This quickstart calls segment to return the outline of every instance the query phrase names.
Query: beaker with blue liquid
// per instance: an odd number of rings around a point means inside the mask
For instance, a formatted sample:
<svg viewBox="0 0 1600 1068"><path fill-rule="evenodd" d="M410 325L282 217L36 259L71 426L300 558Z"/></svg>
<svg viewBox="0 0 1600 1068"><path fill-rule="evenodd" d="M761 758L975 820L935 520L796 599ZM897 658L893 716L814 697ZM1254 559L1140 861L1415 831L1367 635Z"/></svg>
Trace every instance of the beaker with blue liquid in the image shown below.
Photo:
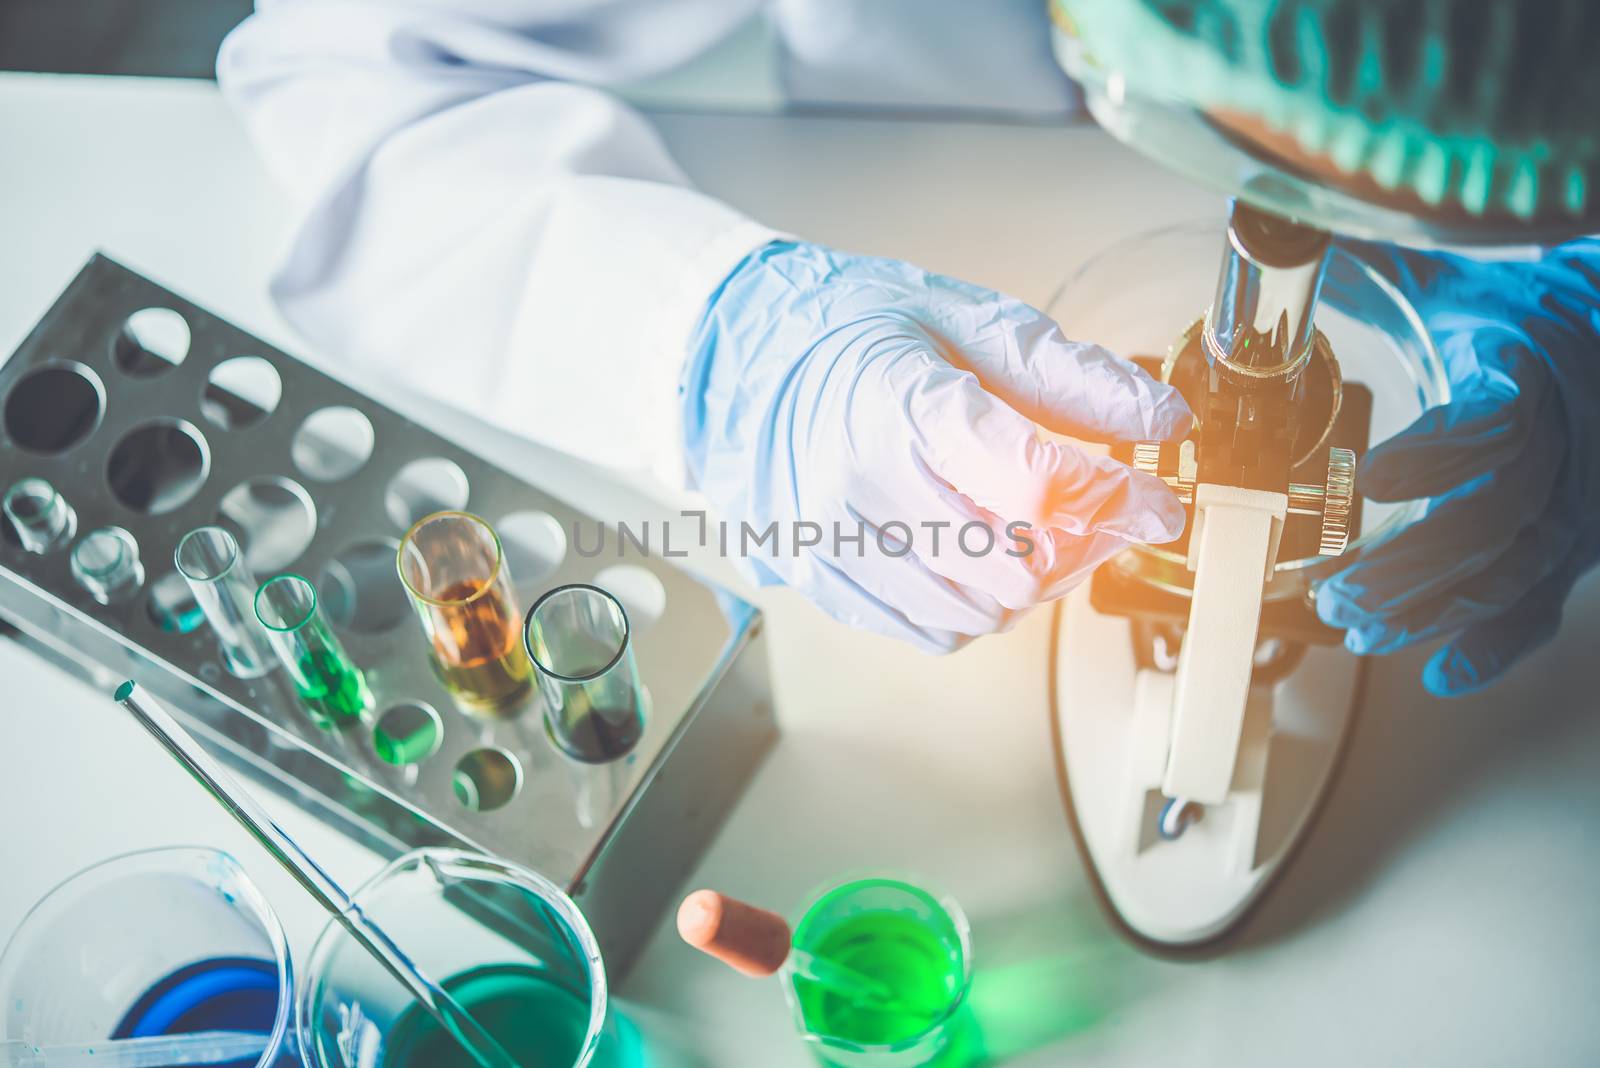
<svg viewBox="0 0 1600 1068"><path fill-rule="evenodd" d="M28 1048L92 1048L107 1061L116 1041L201 1032L259 1035L259 1055L233 1059L201 1058L184 1063L228 1065L232 1068L289 1068L299 1062L291 1050L293 991L290 951L276 915L233 858L212 848L174 847L131 853L98 863L67 879L41 899L21 922L0 957L0 1042L21 1042Z"/></svg>

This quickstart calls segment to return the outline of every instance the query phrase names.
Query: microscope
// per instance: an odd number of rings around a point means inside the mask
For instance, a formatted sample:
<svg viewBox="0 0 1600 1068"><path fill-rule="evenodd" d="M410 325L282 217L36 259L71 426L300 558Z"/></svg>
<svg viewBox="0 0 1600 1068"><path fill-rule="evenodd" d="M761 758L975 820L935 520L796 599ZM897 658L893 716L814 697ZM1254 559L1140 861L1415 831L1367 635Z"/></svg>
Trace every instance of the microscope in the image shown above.
<svg viewBox="0 0 1600 1068"><path fill-rule="evenodd" d="M1058 608L1051 656L1052 734L1065 807L1092 883L1118 930L1150 952L1181 957L1223 950L1308 836L1337 771L1361 697L1364 666L1314 614L1315 588L1346 552L1388 536L1421 515L1421 501L1392 506L1360 499L1355 472L1364 450L1450 397L1443 365L1414 309L1389 282L1333 236L1418 245L1527 245L1600 229L1586 200L1548 181L1530 194L1493 168L1478 186L1466 170L1457 197L1432 197L1425 181L1402 182L1380 153L1397 152L1408 167L1417 145L1393 149L1380 134L1351 149L1366 132L1355 119L1325 135L1292 94L1310 79L1290 63L1314 31L1338 29L1335 8L1365 18L1354 0L1317 4L1132 0L1055 0L1054 49L1100 124L1122 142L1232 197L1225 227L1201 226L1147 235L1098 256L1067 283L1050 310L1068 334L1106 343L1181 391L1196 417L1183 441L1136 443L1113 454L1168 483L1189 510L1188 530L1173 546L1136 546L1111 561ZM1358 35L1317 42L1328 84L1372 59ZM1255 112L1240 106L1235 69L1255 61L1280 79ZM1449 51L1450 33L1418 21L1390 52ZM1490 83L1464 83L1467 97Z"/></svg>

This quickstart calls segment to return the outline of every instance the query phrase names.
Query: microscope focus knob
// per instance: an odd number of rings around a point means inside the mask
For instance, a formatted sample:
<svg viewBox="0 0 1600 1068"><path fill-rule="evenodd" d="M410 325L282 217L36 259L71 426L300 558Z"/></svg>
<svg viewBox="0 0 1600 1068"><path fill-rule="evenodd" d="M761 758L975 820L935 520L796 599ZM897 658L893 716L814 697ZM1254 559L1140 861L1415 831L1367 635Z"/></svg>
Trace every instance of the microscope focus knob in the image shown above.
<svg viewBox="0 0 1600 1068"><path fill-rule="evenodd" d="M1321 556L1339 556L1347 549L1351 535L1351 521L1355 495L1356 455L1349 449L1335 447L1329 449L1329 459L1322 503L1322 526L1319 551Z"/></svg>
<svg viewBox="0 0 1600 1068"><path fill-rule="evenodd" d="M1133 453L1133 466L1139 470L1160 477L1165 473L1162 469L1162 443L1157 441L1141 441L1135 443Z"/></svg>
<svg viewBox="0 0 1600 1068"><path fill-rule="evenodd" d="M1287 488L1289 513L1322 518L1318 553L1323 556L1339 556L1347 549L1350 539L1355 490L1356 454L1350 449L1334 447L1329 449L1327 475L1323 485L1290 483ZM1166 482L1184 505L1194 502L1195 468L1192 452L1171 443L1148 441L1135 443L1133 454L1133 466Z"/></svg>

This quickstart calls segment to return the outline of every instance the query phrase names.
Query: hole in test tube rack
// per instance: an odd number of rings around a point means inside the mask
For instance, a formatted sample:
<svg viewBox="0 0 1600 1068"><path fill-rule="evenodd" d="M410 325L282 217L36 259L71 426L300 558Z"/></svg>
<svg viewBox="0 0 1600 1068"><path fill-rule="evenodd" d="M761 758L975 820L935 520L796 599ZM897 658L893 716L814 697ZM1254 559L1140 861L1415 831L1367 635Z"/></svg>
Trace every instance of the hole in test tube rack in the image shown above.
<svg viewBox="0 0 1600 1068"><path fill-rule="evenodd" d="M537 511L525 511L507 515L494 525L501 542L505 561L516 585L524 589L540 585L558 569L566 554L568 541L559 521L549 513Z"/></svg>
<svg viewBox="0 0 1600 1068"><path fill-rule="evenodd" d="M364 414L350 407L336 406L321 409L308 416L297 431L291 444L291 459L300 472L313 480L325 482L336 481L349 477L365 465L373 451L375 435L371 422Z"/></svg>
<svg viewBox="0 0 1600 1068"><path fill-rule="evenodd" d="M205 617L188 584L178 572L170 572L152 583L146 599L146 610L151 621L161 630L174 633L185 634L193 632L205 622Z"/></svg>
<svg viewBox="0 0 1600 1068"><path fill-rule="evenodd" d="M358 633L380 633L398 625L411 613L410 603L396 571L397 541L381 539L356 543L342 550L331 559L318 577L318 586L324 611L335 626Z"/></svg>
<svg viewBox="0 0 1600 1068"><path fill-rule="evenodd" d="M420 519L435 512L463 510L466 506L470 490L468 478L458 465L444 458L433 457L416 460L405 465L390 482L385 497L386 510L394 523L402 529L408 529Z"/></svg>
<svg viewBox="0 0 1600 1068"><path fill-rule="evenodd" d="M434 754L441 744L443 729L439 715L431 706L418 702L405 702L392 706L381 714L374 728L373 745L377 756L385 762L397 766L411 766L421 762Z"/></svg>
<svg viewBox="0 0 1600 1068"><path fill-rule="evenodd" d="M309 493L293 480L280 476L250 478L227 492L220 502L217 523L235 536L243 550L246 566L258 576L280 570L301 555L310 544L316 532L316 510Z"/></svg>
<svg viewBox="0 0 1600 1068"><path fill-rule="evenodd" d="M126 529L112 526L99 528L84 535L73 547L70 557L70 569L75 581L100 603L109 604L128 599L143 585L144 573L136 540Z"/></svg>
<svg viewBox="0 0 1600 1068"><path fill-rule="evenodd" d="M99 424L106 406L104 385L96 374L82 364L68 362L47 365L27 372L16 382L6 399L4 410L4 427L7 435L17 447L36 454L51 456L66 452L86 439Z"/></svg>
<svg viewBox="0 0 1600 1068"><path fill-rule="evenodd" d="M203 484L209 468L210 456L204 437L196 427L182 420L166 418L150 421L128 431L111 450L107 467L107 481L114 497L125 506L139 513L157 515L173 511L193 498Z"/></svg>
<svg viewBox="0 0 1600 1068"><path fill-rule="evenodd" d="M490 811L502 807L513 799L520 790L522 782L522 770L515 757L504 750L496 748L480 748L469 752L457 763L452 780L453 789L458 802L469 811Z"/></svg>
<svg viewBox="0 0 1600 1068"><path fill-rule="evenodd" d="M620 564L605 568L594 577L594 584L612 594L623 607L627 615L631 631L636 636L643 633L659 620L665 611L667 595L661 580L646 568L629 564Z"/></svg>
<svg viewBox="0 0 1600 1068"><path fill-rule="evenodd" d="M169 372L184 361L190 351L191 337L190 327L182 315L173 309L154 307L136 311L126 319L112 342L113 363L123 372L133 377L151 377Z"/></svg>
<svg viewBox="0 0 1600 1068"><path fill-rule="evenodd" d="M212 369L200 400L200 410L207 420L225 430L245 429L261 422L275 410L282 396L282 380L270 361L258 356L240 356L226 360Z"/></svg>

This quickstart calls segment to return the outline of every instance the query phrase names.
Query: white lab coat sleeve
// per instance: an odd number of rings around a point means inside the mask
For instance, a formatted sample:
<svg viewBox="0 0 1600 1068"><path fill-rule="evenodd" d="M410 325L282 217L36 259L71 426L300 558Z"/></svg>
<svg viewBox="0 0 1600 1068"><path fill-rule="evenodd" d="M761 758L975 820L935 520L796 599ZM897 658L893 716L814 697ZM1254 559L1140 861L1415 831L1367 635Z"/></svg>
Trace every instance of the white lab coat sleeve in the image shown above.
<svg viewBox="0 0 1600 1068"><path fill-rule="evenodd" d="M780 46L779 62L784 95L792 106L833 108L845 107L987 113L1055 120L1080 112L1080 94L1052 55L1048 0L772 0L772 16Z"/></svg>
<svg viewBox="0 0 1600 1068"><path fill-rule="evenodd" d="M680 374L689 336L717 285L745 255L776 235L691 187L645 120L602 90L555 79L608 83L644 76L696 55L747 18L756 0L262 0L256 13L231 34L218 57L219 82L266 158L296 200L298 215L286 260L272 282L272 294L289 321L354 375L378 375L476 413L490 423L610 467L652 473L671 488L683 485Z"/></svg>

